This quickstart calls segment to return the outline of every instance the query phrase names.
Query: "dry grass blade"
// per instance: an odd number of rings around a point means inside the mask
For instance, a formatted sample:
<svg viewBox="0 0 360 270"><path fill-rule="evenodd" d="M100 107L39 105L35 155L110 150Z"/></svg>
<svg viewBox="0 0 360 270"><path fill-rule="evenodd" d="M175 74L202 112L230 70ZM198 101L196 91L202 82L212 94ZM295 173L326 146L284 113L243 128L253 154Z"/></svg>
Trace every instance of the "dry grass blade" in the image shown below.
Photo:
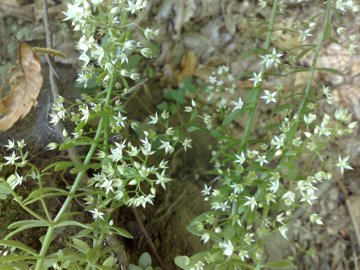
<svg viewBox="0 0 360 270"><path fill-rule="evenodd" d="M20 119L25 117L30 111L32 107L36 106L37 102L36 100L40 91L43 81L41 73L41 67L39 58L29 45L25 43L20 43L19 48L19 61L21 70L13 75L10 81L10 93L0 101L0 112L3 116L0 120L0 131L5 131L9 129Z"/></svg>

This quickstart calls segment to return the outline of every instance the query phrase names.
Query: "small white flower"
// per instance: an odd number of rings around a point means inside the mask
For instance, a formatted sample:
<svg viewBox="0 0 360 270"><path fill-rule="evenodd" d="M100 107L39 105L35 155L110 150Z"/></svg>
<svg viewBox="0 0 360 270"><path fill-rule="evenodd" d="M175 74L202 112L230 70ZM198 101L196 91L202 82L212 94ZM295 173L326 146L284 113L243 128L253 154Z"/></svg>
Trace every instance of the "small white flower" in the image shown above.
<svg viewBox="0 0 360 270"><path fill-rule="evenodd" d="M244 103L243 102L240 96L237 102L232 101L234 102L232 102L234 105L233 111L242 109Z"/></svg>
<svg viewBox="0 0 360 270"><path fill-rule="evenodd" d="M303 31L300 31L300 40L303 41L304 41L309 37L314 36L310 33L310 29L307 29Z"/></svg>
<svg viewBox="0 0 360 270"><path fill-rule="evenodd" d="M349 113L347 109L342 108L335 110L335 119L341 122L346 123L350 122L351 118L352 115Z"/></svg>
<svg viewBox="0 0 360 270"><path fill-rule="evenodd" d="M275 103L277 102L276 100L277 92L271 92L268 90L264 90L264 92L265 94L260 98L264 99L266 104L270 104L268 103L273 102Z"/></svg>
<svg viewBox="0 0 360 270"><path fill-rule="evenodd" d="M142 9L146 7L147 1L145 0L128 0L127 3L128 3L128 7L127 10L130 11L131 14L134 14Z"/></svg>
<svg viewBox="0 0 360 270"><path fill-rule="evenodd" d="M144 137L146 138L144 139L139 140L143 143L143 147L141 147L141 150L145 156L149 156L153 154L154 152L155 154L155 151L151 151L152 146L151 145L148 140L148 137Z"/></svg>
<svg viewBox="0 0 360 270"><path fill-rule="evenodd" d="M266 160L266 156L264 155L262 156L258 156L258 159L257 157L256 162L259 162L261 167L262 165L263 167L264 162L265 164L270 163Z"/></svg>
<svg viewBox="0 0 360 270"><path fill-rule="evenodd" d="M86 123L88 121L90 114L89 110L87 105L83 106L82 107L81 105L80 110L82 114L82 118L80 120L85 122Z"/></svg>
<svg viewBox="0 0 360 270"><path fill-rule="evenodd" d="M295 200L295 194L293 192L289 191L285 193L282 198L287 206L289 206L293 204Z"/></svg>
<svg viewBox="0 0 360 270"><path fill-rule="evenodd" d="M254 72L253 74L253 78L248 79L251 81L253 81L254 85L254 87L257 87L262 81L262 72L259 72L258 74Z"/></svg>
<svg viewBox="0 0 360 270"><path fill-rule="evenodd" d="M288 239L286 233L288 232L288 228L285 226L281 226L279 229L280 232L282 236L286 239Z"/></svg>
<svg viewBox="0 0 360 270"><path fill-rule="evenodd" d="M18 186L21 185L24 179L24 177L19 175L18 173L14 173L16 174L12 174L7 178L7 182L13 190Z"/></svg>
<svg viewBox="0 0 360 270"><path fill-rule="evenodd" d="M239 256L242 261L246 261L244 260L249 259L248 251L246 250L242 250L239 252Z"/></svg>
<svg viewBox="0 0 360 270"><path fill-rule="evenodd" d="M257 205L257 203L254 197L245 196L245 197L247 200L247 202L243 205L249 205L252 212Z"/></svg>
<svg viewBox="0 0 360 270"><path fill-rule="evenodd" d="M304 116L304 122L308 125L315 121L317 117L316 116L316 115L311 113L309 114Z"/></svg>
<svg viewBox="0 0 360 270"><path fill-rule="evenodd" d="M146 28L144 32L144 34L147 39L151 41L151 40L155 40L159 33L159 32L158 28L157 30L149 29L151 28Z"/></svg>
<svg viewBox="0 0 360 270"><path fill-rule="evenodd" d="M321 219L317 214L311 214L310 217L310 221L315 224L319 225L323 225L324 224Z"/></svg>
<svg viewBox="0 0 360 270"><path fill-rule="evenodd" d="M8 150L13 149L15 149L15 142L12 140L8 139L8 144L6 145L4 145Z"/></svg>
<svg viewBox="0 0 360 270"><path fill-rule="evenodd" d="M106 191L106 195L110 192L108 191L113 191L111 192L115 191L113 189L112 183L113 185L112 179L105 179L103 183L99 186L105 189Z"/></svg>
<svg viewBox="0 0 360 270"><path fill-rule="evenodd" d="M17 154L15 152L11 152L13 153L9 156L5 156L4 159L5 159L8 161L4 164L7 165L15 165L16 161L17 160L21 157L15 155Z"/></svg>
<svg viewBox="0 0 360 270"><path fill-rule="evenodd" d="M204 187L201 192L203 196L209 196L210 194L210 192L212 188L211 186L208 187L205 183Z"/></svg>
<svg viewBox="0 0 360 270"><path fill-rule="evenodd" d="M210 237L209 233L205 233L201 236L201 240L205 243L207 243L209 241Z"/></svg>
<svg viewBox="0 0 360 270"><path fill-rule="evenodd" d="M227 256L231 256L234 250L234 248L232 243L229 239L228 241L221 244L221 245L223 249L223 254Z"/></svg>
<svg viewBox="0 0 360 270"><path fill-rule="evenodd" d="M165 184L171 181L171 179L165 176L165 170L164 170L160 173L162 174L156 173L156 175L157 179L155 183L158 185L159 183L165 190L166 188Z"/></svg>
<svg viewBox="0 0 360 270"><path fill-rule="evenodd" d="M56 149L58 145L56 144L58 143L53 142L51 143L49 143L46 147L47 150L52 150Z"/></svg>
<svg viewBox="0 0 360 270"><path fill-rule="evenodd" d="M94 210L90 210L90 211L92 214L94 220L100 220L98 219L104 220L103 215L105 214L101 212L97 209L99 208L95 208Z"/></svg>
<svg viewBox="0 0 360 270"><path fill-rule="evenodd" d="M151 49L149 48L144 48L140 50L140 53L146 58L152 58L153 54Z"/></svg>
<svg viewBox="0 0 360 270"><path fill-rule="evenodd" d="M156 112L154 116L150 116L151 121L149 121L149 124L153 124L153 125L157 124L158 120L159 120L157 112Z"/></svg>
<svg viewBox="0 0 360 270"><path fill-rule="evenodd" d="M171 145L170 142L164 141L161 140L162 145L158 148L160 149L164 149L164 150L166 154L171 153L175 150L174 149Z"/></svg>
<svg viewBox="0 0 360 270"><path fill-rule="evenodd" d="M253 239L254 235L254 233L246 233L244 237L244 242L248 244L250 247L251 243L252 243L256 240Z"/></svg>
<svg viewBox="0 0 360 270"><path fill-rule="evenodd" d="M342 174L344 174L344 171L346 170L350 170L354 169L348 164L348 161L349 157L348 156L344 158L343 159L340 155L338 158L338 163L335 165L340 168Z"/></svg>
<svg viewBox="0 0 360 270"><path fill-rule="evenodd" d="M192 148L191 141L192 143L192 139L185 138L183 142L183 146L185 151L187 151L188 148Z"/></svg>
<svg viewBox="0 0 360 270"><path fill-rule="evenodd" d="M166 120L167 119L169 118L169 112L167 111L163 111L161 115L162 119Z"/></svg>
<svg viewBox="0 0 360 270"><path fill-rule="evenodd" d="M235 154L236 160L234 162L239 164L240 165L241 165L245 162L246 158L243 152L239 155Z"/></svg>

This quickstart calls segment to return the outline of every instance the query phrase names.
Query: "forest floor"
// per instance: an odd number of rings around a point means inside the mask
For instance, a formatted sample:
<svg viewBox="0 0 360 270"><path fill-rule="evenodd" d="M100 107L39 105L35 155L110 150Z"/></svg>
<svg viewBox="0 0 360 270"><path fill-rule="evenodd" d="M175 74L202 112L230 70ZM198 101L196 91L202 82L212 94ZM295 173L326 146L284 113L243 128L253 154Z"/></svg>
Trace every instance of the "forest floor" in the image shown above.
<svg viewBox="0 0 360 270"><path fill-rule="evenodd" d="M255 64L239 61L241 54L264 43L251 31L253 19L268 17L268 10L261 10L251 1L223 0L189 0L185 1L167 0L152 0L142 16L140 24L160 29L159 46L159 55L152 64L148 64L156 75L144 85L144 94L136 94L132 97L134 106L128 106L129 114L140 118L147 113L153 113L157 105L164 101L162 89L177 89L183 86L183 77L191 76L194 85L202 85L217 66L224 65L229 66L233 74L238 74L244 70L256 70ZM312 209L301 209L296 212L290 228L289 242L277 234L271 236L267 245L267 257L272 260L292 257L297 269L341 270L360 269L360 158L360 136L357 134L333 145L329 156L337 157L340 148L349 156L353 170L343 176L334 175L333 180L319 187L320 200ZM178 255L190 255L203 247L199 240L186 231L186 226L197 215L209 206L201 198L200 191L207 179L204 175L209 166L208 162L210 154L207 149L207 144L212 143L210 138L198 138L194 138L196 144L190 155L175 158L171 176L175 179L153 207L140 211L141 218L158 252L167 265L171 265L174 257ZM12 35L32 45L45 47L45 31L43 21L42 0L0 0L0 80L4 79L8 71L15 61L17 52L17 42ZM317 86L330 85L336 100L336 106L346 106L353 114L354 120L360 120L360 56L351 56L339 45L333 44L324 46L319 60L323 65L338 68L343 75L318 74L315 80ZM76 97L80 93L72 88L80 65L75 47L77 37L71 30L69 23L63 21L62 11L66 9L65 0L49 1L50 28L55 49L66 53L66 59L56 59L55 68L60 76L65 78L61 94L67 97ZM49 93L44 90L36 113L31 116L36 122L25 121L16 128L5 134L0 134L0 140L2 144L10 137L24 137L33 144L33 154L41 161L49 158L49 154L44 150L46 145L57 137L45 121L50 103ZM135 236L133 241L126 244L134 262L144 250L152 253L135 217L131 211L124 209L117 221ZM287 11L291 15L282 23L290 25L296 20L305 20L318 12L317 5L303 5L291 4ZM343 26L348 28L352 34L357 34L360 17L344 17ZM17 213L18 209L10 209L0 202L0 224L8 224L7 218ZM320 214L324 222L323 226L315 227L310 224L307 214L310 210ZM297 74L288 87L302 88L305 81L301 74ZM246 94L252 85L245 81L240 81L238 92ZM257 122L265 121L269 112L260 106ZM239 122L239 133L244 123ZM45 67L44 76L49 76ZM35 235L28 241L35 241ZM303 64L306 65L309 59L305 59ZM44 67L48 64L43 60ZM0 232L1 236L5 227Z"/></svg>

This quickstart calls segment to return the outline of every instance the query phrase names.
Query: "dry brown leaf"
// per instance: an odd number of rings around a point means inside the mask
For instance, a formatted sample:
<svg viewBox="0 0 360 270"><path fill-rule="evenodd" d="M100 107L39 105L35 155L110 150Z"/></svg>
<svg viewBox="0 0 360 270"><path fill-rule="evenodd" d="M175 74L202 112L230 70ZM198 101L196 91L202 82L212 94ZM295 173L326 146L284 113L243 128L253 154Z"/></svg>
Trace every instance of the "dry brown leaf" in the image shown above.
<svg viewBox="0 0 360 270"><path fill-rule="evenodd" d="M194 74L196 67L197 63L196 56L194 51L189 51L182 57L181 64L181 71L178 75L177 77L179 82L180 82L187 76L191 76Z"/></svg>
<svg viewBox="0 0 360 270"><path fill-rule="evenodd" d="M3 116L0 120L0 131L5 131L11 128L15 122L24 117L29 113L32 107L36 106L37 102L36 100L40 91L43 81L41 70L40 60L36 54L28 44L21 42L19 45L19 56L18 58L21 70L18 73L14 74L10 81L10 93L0 101L0 112Z"/></svg>

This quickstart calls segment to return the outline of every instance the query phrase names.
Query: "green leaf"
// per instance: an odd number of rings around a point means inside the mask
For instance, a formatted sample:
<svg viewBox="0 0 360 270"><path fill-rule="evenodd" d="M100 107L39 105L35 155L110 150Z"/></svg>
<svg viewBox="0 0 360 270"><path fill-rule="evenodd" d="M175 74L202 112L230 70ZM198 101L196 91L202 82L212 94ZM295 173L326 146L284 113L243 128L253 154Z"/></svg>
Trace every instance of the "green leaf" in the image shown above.
<svg viewBox="0 0 360 270"><path fill-rule="evenodd" d="M319 71L322 71L333 74L338 75L343 75L339 70L331 68L321 67L319 68L315 68Z"/></svg>
<svg viewBox="0 0 360 270"><path fill-rule="evenodd" d="M152 265L152 260L150 254L147 252L145 252L140 256L139 261L139 266L143 268L145 268Z"/></svg>
<svg viewBox="0 0 360 270"><path fill-rule="evenodd" d="M8 265L1 265L1 269L4 270L14 270L14 268Z"/></svg>
<svg viewBox="0 0 360 270"><path fill-rule="evenodd" d="M227 126L228 125L236 119L243 111L243 109L241 110L236 110L227 115L224 120L222 124L223 125Z"/></svg>
<svg viewBox="0 0 360 270"><path fill-rule="evenodd" d="M202 129L196 126L191 126L188 128L187 129L188 132L192 132L197 131Z"/></svg>
<svg viewBox="0 0 360 270"><path fill-rule="evenodd" d="M112 230L117 234L126 238L133 239L133 236L126 230L122 228L114 226L111 226L111 230Z"/></svg>
<svg viewBox="0 0 360 270"><path fill-rule="evenodd" d="M225 137L220 133L220 132L215 130L211 130L210 132L211 136L216 137L214 138L221 139Z"/></svg>
<svg viewBox="0 0 360 270"><path fill-rule="evenodd" d="M31 203L39 200L40 199L47 197L56 196L67 196L69 193L66 191L62 189L49 187L45 187L43 188L39 188L29 194L28 196L24 201L25 204L31 201Z"/></svg>
<svg viewBox="0 0 360 270"><path fill-rule="evenodd" d="M78 165L77 164L71 161L60 161L56 162L52 164L55 168L53 169L56 171L61 171L70 167L74 166Z"/></svg>
<svg viewBox="0 0 360 270"><path fill-rule="evenodd" d="M70 140L63 143L59 146L59 150L62 151L66 150L70 148L73 148L77 146L91 145L93 143L91 139L86 137L82 137L82 138L75 140Z"/></svg>
<svg viewBox="0 0 360 270"><path fill-rule="evenodd" d="M82 252L86 254L87 253L90 251L90 248L86 242L80 239L74 237L73 236L72 241L76 248L77 248Z"/></svg>
<svg viewBox="0 0 360 270"><path fill-rule="evenodd" d="M261 48L256 48L258 49L253 49L246 52L240 55L239 60L239 61L243 61L250 57L254 55L257 55L255 56L266 53L268 52L266 50Z"/></svg>
<svg viewBox="0 0 360 270"><path fill-rule="evenodd" d="M7 197L7 195L11 194L11 189L8 185L4 183L0 183L0 200L5 200Z"/></svg>
<svg viewBox="0 0 360 270"><path fill-rule="evenodd" d="M17 248L21 250L25 251L32 255L37 257L38 255L36 251L35 250L20 242L12 240L0 240L0 246L5 246L10 247Z"/></svg>
<svg viewBox="0 0 360 270"><path fill-rule="evenodd" d="M260 266L262 267L260 268L273 268L277 269L288 268L294 268L292 269L297 268L289 261L273 261L275 262L270 262Z"/></svg>
<svg viewBox="0 0 360 270"><path fill-rule="evenodd" d="M143 269L138 266L131 264L129 266L129 270L141 270Z"/></svg>
<svg viewBox="0 0 360 270"><path fill-rule="evenodd" d="M95 264L97 262L101 255L101 246L96 246L92 248L91 248L87 254L86 253L86 258L88 262L92 263L90 264Z"/></svg>
<svg viewBox="0 0 360 270"><path fill-rule="evenodd" d="M311 45L311 46L302 50L301 53L298 54L296 58L298 60L300 60L302 58L309 52L314 48L316 47L315 45Z"/></svg>
<svg viewBox="0 0 360 270"><path fill-rule="evenodd" d="M56 228L60 227L69 226L75 226L80 227L84 229L87 229L92 230L92 227L89 226L76 221L64 221L57 223L55 226Z"/></svg>
<svg viewBox="0 0 360 270"><path fill-rule="evenodd" d="M4 256L0 257L0 263L14 262L24 260L36 260L38 259L32 256L26 255L22 255L10 254L12 255ZM1 266L1 269L3 269L3 266Z"/></svg>
<svg viewBox="0 0 360 270"><path fill-rule="evenodd" d="M186 268L190 263L190 258L187 256L177 256L174 261L177 266L183 269L187 269Z"/></svg>
<svg viewBox="0 0 360 270"><path fill-rule="evenodd" d="M75 235L75 237L80 238L88 236L89 234L93 232L93 231L92 227L91 229L86 229L82 230L78 233Z"/></svg>
<svg viewBox="0 0 360 270"><path fill-rule="evenodd" d="M20 261L16 262L9 264L12 266L12 270L16 269L17 270L29 270L30 268L29 264L27 262L23 262Z"/></svg>
<svg viewBox="0 0 360 270"><path fill-rule="evenodd" d="M181 89L172 90L174 89L169 89L165 90L164 94L164 98L175 102L177 104L184 104L186 100L185 99L185 88L179 88Z"/></svg>
<svg viewBox="0 0 360 270"><path fill-rule="evenodd" d="M39 227L47 227L49 224L43 221L39 220L21 220L23 221L18 221L11 224L7 227L7 228L11 230L13 229L20 228L26 226L28 227L26 228Z"/></svg>
<svg viewBox="0 0 360 270"><path fill-rule="evenodd" d="M115 259L113 256L109 256L103 263L102 265L108 267L112 267L114 265Z"/></svg>
<svg viewBox="0 0 360 270"><path fill-rule="evenodd" d="M272 111L274 113L279 113L289 109L293 109L293 105L291 104L282 104L280 105L275 107Z"/></svg>
<svg viewBox="0 0 360 270"><path fill-rule="evenodd" d="M86 171L90 169L97 169L101 168L101 164L99 163L92 163L94 164L90 164L86 166L80 165L78 165L73 168L69 171L72 174L76 174L82 171Z"/></svg>

